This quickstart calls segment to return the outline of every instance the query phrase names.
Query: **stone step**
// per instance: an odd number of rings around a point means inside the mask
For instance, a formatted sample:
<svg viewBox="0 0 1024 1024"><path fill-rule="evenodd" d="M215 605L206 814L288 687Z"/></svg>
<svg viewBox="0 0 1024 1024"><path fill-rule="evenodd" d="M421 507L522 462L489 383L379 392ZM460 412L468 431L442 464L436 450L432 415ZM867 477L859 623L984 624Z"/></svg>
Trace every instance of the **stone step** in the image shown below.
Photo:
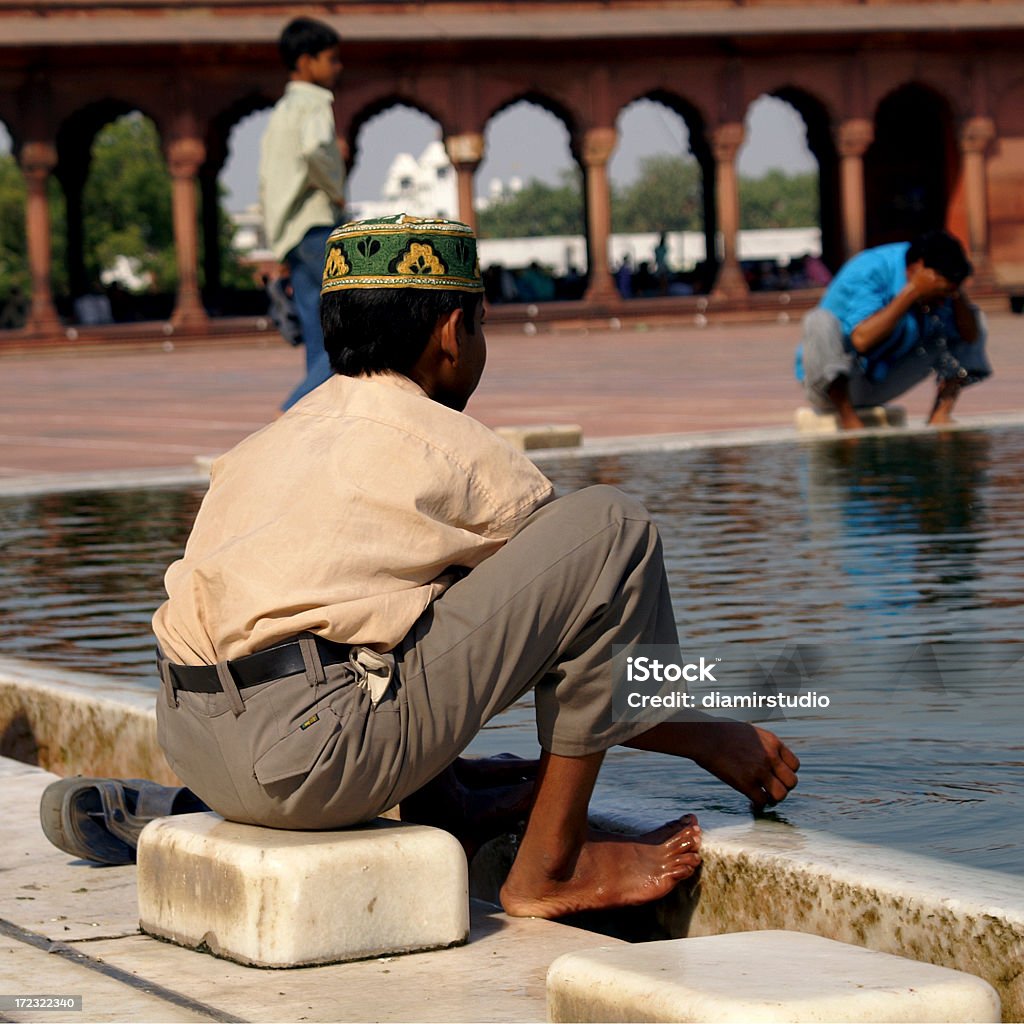
<svg viewBox="0 0 1024 1024"><path fill-rule="evenodd" d="M986 981L969 974L794 931L766 930L590 949L565 954L552 963L547 979L550 1022L602 1022L625 1021L666 1022L851 1022L874 1021L999 1022L1001 1011L999 996Z"/></svg>
<svg viewBox="0 0 1024 1024"><path fill-rule="evenodd" d="M582 446L582 428L575 424L551 424L547 425L511 426L501 426L494 428L497 434L518 449L523 451L554 448L578 447Z"/></svg>
<svg viewBox="0 0 1024 1024"><path fill-rule="evenodd" d="M797 430L802 433L823 434L839 433L841 429L836 414L821 412L805 406L797 408L794 418ZM905 427L907 420L905 407L900 406L857 407L856 411L866 428Z"/></svg>
<svg viewBox="0 0 1024 1024"><path fill-rule="evenodd" d="M345 831L303 832L261 828L226 821L211 812L158 819L144 829L138 845L138 903L141 929L146 933L244 964L267 967L291 967L347 961L452 946L466 941L469 929L468 875L465 854L455 837L438 829L380 819Z"/></svg>

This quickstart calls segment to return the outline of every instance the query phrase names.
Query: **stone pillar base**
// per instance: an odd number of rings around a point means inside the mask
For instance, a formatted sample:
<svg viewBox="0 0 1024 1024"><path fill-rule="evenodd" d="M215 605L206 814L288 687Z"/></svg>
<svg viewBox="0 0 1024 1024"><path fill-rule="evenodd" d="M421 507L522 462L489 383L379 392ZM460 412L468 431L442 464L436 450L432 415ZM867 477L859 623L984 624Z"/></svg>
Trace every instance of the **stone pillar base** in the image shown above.
<svg viewBox="0 0 1024 1024"><path fill-rule="evenodd" d="M738 263L725 263L720 268L711 292L712 298L735 300L748 298L749 294L749 289Z"/></svg>
<svg viewBox="0 0 1024 1024"><path fill-rule="evenodd" d="M209 329L209 318L203 306L190 306L176 308L173 313L169 322L176 333L191 334L203 334Z"/></svg>

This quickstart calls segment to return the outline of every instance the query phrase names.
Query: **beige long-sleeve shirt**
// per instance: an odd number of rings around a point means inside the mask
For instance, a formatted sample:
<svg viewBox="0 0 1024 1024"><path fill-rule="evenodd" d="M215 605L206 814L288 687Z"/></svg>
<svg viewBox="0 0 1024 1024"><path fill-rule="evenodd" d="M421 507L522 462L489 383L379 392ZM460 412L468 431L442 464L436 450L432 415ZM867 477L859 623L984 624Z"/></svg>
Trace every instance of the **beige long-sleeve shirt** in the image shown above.
<svg viewBox="0 0 1024 1024"><path fill-rule="evenodd" d="M433 402L413 381L394 373L365 378L333 377L272 424L253 435L214 463L210 486L182 558L169 567L164 580L169 598L154 616L154 632L168 658L182 664L209 664L246 655L307 630L336 641L371 645L385 651L399 642L423 611L453 582L452 566L472 568L498 549L533 511L552 498L552 485L527 458L474 419Z"/></svg>
<svg viewBox="0 0 1024 1024"><path fill-rule="evenodd" d="M337 144L332 91L312 83L290 80L283 95L274 108L262 141L259 171L259 191L268 243L276 259L283 260L311 228L339 224L344 206L345 170Z"/></svg>

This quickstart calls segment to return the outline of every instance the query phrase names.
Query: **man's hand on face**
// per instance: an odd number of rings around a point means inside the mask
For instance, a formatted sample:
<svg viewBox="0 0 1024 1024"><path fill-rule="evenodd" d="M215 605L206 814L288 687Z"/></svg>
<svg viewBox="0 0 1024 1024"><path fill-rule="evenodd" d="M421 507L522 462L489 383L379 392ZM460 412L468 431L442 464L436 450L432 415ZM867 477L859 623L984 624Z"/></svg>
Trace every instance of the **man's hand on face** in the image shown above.
<svg viewBox="0 0 1024 1024"><path fill-rule="evenodd" d="M916 301L924 303L938 301L952 296L958 290L956 285L933 269L920 263L913 266L908 275L908 280L916 295Z"/></svg>

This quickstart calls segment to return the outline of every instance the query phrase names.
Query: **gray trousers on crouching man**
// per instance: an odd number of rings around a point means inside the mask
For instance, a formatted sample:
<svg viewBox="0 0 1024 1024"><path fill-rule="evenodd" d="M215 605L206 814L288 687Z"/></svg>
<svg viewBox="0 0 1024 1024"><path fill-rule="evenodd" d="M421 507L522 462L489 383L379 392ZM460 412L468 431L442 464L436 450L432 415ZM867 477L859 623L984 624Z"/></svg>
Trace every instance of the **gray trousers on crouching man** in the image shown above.
<svg viewBox="0 0 1024 1024"><path fill-rule="evenodd" d="M612 720L612 645L679 644L658 534L645 509L612 487L596 486L563 497L536 511L509 542L434 601L395 650L367 658L366 649L354 648L350 660L324 666L312 641L303 644L306 671L240 689L233 685L229 662L217 667L222 692L200 693L175 688L166 660L161 662L162 693L157 706L159 740L171 765L183 782L221 815L234 821L291 829L335 829L371 819L424 785L452 762L488 720L533 688L539 742L544 749L565 756L588 755L631 740L652 725Z"/></svg>
<svg viewBox="0 0 1024 1024"><path fill-rule="evenodd" d="M848 379L850 401L856 407L878 406L897 398L934 372L941 379L958 379L965 386L982 380L992 372L986 353L986 329L983 316L979 313L979 336L972 344L957 338L951 341L937 336L929 337L898 362L890 366L886 378L875 382L866 376L854 351L845 345L843 328L839 320L828 310L817 308L805 315L802 328L804 378L803 385L807 398L819 411L830 412L835 410L827 391L837 378L844 376Z"/></svg>

